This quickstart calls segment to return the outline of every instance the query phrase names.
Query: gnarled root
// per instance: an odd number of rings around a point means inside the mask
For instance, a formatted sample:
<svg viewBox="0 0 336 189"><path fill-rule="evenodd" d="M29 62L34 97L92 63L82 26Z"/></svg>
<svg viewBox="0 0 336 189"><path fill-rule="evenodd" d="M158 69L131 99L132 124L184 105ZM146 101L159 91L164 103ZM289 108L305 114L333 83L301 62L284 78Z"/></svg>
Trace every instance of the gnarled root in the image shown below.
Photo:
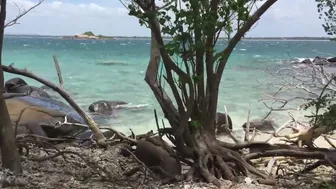
<svg viewBox="0 0 336 189"><path fill-rule="evenodd" d="M264 179L268 178L265 174L261 172L247 162L239 153L221 146L214 140L205 139L201 140L205 143L198 146L202 146L194 149L196 151L194 164L189 172L188 171L187 178L188 180L199 177L207 182L213 183L220 188L222 184L220 179L224 179L233 181L237 181L238 176L248 176L251 174L253 174ZM195 175L199 173L201 175Z"/></svg>

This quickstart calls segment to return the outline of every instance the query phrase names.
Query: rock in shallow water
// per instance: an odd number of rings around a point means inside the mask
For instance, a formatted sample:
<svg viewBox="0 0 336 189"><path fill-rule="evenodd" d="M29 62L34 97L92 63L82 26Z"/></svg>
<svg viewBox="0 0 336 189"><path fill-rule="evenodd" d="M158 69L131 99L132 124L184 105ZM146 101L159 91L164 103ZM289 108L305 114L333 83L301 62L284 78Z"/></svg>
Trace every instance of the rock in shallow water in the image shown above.
<svg viewBox="0 0 336 189"><path fill-rule="evenodd" d="M25 93L31 96L40 97L50 98L49 94L40 88L33 86L28 85L23 79L19 78L12 78L5 82L5 91L8 93Z"/></svg>
<svg viewBox="0 0 336 189"><path fill-rule="evenodd" d="M231 117L228 115L227 114L228 122L227 124L226 115L225 113L217 112L216 115L216 134L224 134L229 130L227 129L232 130L232 124L233 126L232 122ZM223 126L226 125L226 127Z"/></svg>
<svg viewBox="0 0 336 189"><path fill-rule="evenodd" d="M120 105L124 105L128 104L127 102L119 101L113 101L99 100L101 101L97 101L91 104L88 109L89 109L90 112L94 112L99 113L106 115L110 115L113 114L113 110L121 107L120 106Z"/></svg>
<svg viewBox="0 0 336 189"><path fill-rule="evenodd" d="M253 131L254 128L261 131L275 131L276 126L277 127L276 123L272 120L251 120L250 123L250 131ZM245 131L246 127L247 123L244 123L243 126L242 126Z"/></svg>

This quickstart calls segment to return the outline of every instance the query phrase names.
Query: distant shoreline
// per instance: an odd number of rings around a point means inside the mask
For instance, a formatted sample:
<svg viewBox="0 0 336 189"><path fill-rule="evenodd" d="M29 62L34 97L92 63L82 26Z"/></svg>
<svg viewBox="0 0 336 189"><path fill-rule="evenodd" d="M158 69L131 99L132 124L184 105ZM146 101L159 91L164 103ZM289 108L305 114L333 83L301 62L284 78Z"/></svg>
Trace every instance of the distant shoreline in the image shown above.
<svg viewBox="0 0 336 189"><path fill-rule="evenodd" d="M269 40L276 41L274 40L279 41L331 41L329 40L333 38L327 37L246 37L242 39L245 40L266 40L271 41ZM54 38L67 39L71 39L71 36L67 35L31 35L11 34L6 34L3 36L8 37L25 37L44 38ZM150 37L144 36L107 36L110 38L106 40L110 40L127 39L150 39ZM169 37L162 37L165 39L172 39ZM88 40L96 40L94 39L85 39ZM223 40L226 38L218 38ZM101 40L103 39L99 39L97 40Z"/></svg>

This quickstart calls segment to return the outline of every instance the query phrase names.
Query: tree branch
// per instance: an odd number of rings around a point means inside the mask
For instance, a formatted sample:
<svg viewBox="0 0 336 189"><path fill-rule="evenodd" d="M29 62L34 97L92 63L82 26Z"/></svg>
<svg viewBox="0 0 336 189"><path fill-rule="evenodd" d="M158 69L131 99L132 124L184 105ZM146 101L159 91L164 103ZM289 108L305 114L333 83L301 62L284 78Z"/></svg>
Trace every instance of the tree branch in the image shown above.
<svg viewBox="0 0 336 189"><path fill-rule="evenodd" d="M44 2L44 0L39 0L39 2L33 6L29 8L29 9L22 12L23 13L19 13L19 15L14 19L8 22L4 25L5 28L8 27L12 26L16 24L19 24L17 23L19 19L25 15L38 6Z"/></svg>
<svg viewBox="0 0 336 189"><path fill-rule="evenodd" d="M34 79L51 88L60 94L79 114L85 121L94 134L97 140L97 143L102 146L106 146L106 141L105 137L100 130L98 126L90 116L85 113L85 111L76 104L67 92L62 89L54 84L44 79L37 76L31 72L25 69L25 70L15 68L11 66L6 66L2 65L3 72L4 71L10 73L17 74L33 79Z"/></svg>
<svg viewBox="0 0 336 189"><path fill-rule="evenodd" d="M231 53L237 44L246 33L260 18L273 4L277 2L277 0L268 0L251 16L241 28L234 36L229 42L227 46L223 51L219 53L222 57L216 71L218 79L219 78L221 78L223 72L229 57ZM220 80L216 81L220 83Z"/></svg>

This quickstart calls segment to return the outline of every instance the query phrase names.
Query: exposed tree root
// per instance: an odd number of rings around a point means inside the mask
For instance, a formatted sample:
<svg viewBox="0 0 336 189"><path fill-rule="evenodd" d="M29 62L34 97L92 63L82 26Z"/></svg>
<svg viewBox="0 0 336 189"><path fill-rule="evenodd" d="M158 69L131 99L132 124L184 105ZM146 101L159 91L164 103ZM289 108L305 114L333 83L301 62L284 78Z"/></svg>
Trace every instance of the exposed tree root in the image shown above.
<svg viewBox="0 0 336 189"><path fill-rule="evenodd" d="M214 139L213 141L210 137L202 137L200 141L204 141L198 145L199 147L194 149L196 152L194 164L191 169L186 175L186 179L190 180L190 179L199 177L203 178L207 182L212 183L221 188L221 183L220 179L224 179L233 181L237 181L238 176L249 176L252 174L263 179L267 179L269 177L265 174L258 170L250 164L237 152L222 146Z"/></svg>
<svg viewBox="0 0 336 189"><path fill-rule="evenodd" d="M318 161L308 166L304 169L301 171L299 172L302 174L306 173L315 169L319 167L320 166L324 165L328 165L328 162L324 160L319 160L321 161Z"/></svg>

